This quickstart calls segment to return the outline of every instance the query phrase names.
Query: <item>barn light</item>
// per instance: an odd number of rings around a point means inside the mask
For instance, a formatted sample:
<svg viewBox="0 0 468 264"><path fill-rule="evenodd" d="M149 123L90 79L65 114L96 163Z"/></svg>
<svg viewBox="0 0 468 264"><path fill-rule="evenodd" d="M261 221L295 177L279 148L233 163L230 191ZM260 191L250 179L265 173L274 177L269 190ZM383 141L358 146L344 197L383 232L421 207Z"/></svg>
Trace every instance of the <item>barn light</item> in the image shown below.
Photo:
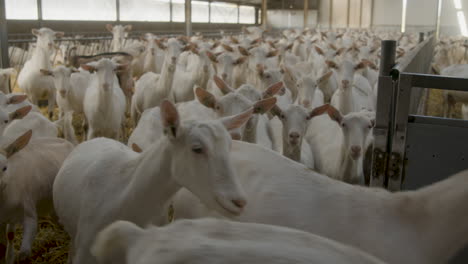
<svg viewBox="0 0 468 264"><path fill-rule="evenodd" d="M407 4L407 0L403 0L402 16L401 31L403 34L406 30L406 18Z"/></svg>
<svg viewBox="0 0 468 264"><path fill-rule="evenodd" d="M454 0L453 3L454 1L454 5L456 9L462 9L462 7L461 0Z"/></svg>
<svg viewBox="0 0 468 264"><path fill-rule="evenodd" d="M460 27L461 33L464 37L468 37L468 30L464 13L462 12L464 11L457 11L458 22Z"/></svg>

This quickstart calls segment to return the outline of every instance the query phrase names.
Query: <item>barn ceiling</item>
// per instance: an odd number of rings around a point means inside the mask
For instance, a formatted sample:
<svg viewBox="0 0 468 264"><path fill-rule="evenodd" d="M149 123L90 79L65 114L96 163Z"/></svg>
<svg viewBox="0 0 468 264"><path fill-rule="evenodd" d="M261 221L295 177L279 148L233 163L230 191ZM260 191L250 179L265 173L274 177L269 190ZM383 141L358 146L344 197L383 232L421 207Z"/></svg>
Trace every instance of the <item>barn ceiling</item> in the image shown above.
<svg viewBox="0 0 468 264"><path fill-rule="evenodd" d="M268 9L303 9L304 4L304 0L267 0L268 5ZM242 5L253 5L260 6L262 0L219 0L223 2L238 3ZM309 2L309 9L318 9L318 6L319 0L308 0Z"/></svg>

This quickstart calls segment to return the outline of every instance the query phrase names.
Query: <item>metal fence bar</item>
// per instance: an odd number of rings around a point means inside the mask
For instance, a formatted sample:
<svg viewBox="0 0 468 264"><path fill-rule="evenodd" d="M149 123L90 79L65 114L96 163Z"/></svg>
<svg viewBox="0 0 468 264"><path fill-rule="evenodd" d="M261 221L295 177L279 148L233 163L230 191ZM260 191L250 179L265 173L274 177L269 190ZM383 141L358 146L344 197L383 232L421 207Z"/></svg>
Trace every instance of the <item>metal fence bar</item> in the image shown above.
<svg viewBox="0 0 468 264"><path fill-rule="evenodd" d="M389 151L389 140L391 128L392 113L393 81L391 75L390 77L391 70L395 63L396 53L396 41L382 41L382 56L378 84L378 90L376 116L376 123L373 130L374 138L371 173L370 182L370 186L384 187L385 181L385 174L387 163L387 154Z"/></svg>
<svg viewBox="0 0 468 264"><path fill-rule="evenodd" d="M412 86L412 75L403 73L399 75L398 86L398 95L396 104L395 119L395 131L392 140L391 153L389 157L389 162L387 171L388 183L388 189L391 191L399 191L401 188L404 172L406 141L406 137L408 117L410 109L410 105Z"/></svg>

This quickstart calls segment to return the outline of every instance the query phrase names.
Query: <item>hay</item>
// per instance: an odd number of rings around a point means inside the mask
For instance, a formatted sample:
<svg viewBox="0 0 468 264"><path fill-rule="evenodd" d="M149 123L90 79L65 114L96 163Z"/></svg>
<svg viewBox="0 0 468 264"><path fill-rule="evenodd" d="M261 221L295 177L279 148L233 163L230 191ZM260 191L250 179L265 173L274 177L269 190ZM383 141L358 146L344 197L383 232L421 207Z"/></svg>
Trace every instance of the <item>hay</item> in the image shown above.
<svg viewBox="0 0 468 264"><path fill-rule="evenodd" d="M443 117L444 111L443 112L443 107L444 103L442 95L443 91L438 89L430 89L429 98L427 105L427 115L430 116L439 117ZM456 103L453 113L453 118L461 118L461 103Z"/></svg>
<svg viewBox="0 0 468 264"><path fill-rule="evenodd" d="M30 258L20 263L43 264L64 264L67 262L70 239L68 235L56 221L50 217L48 217L39 219L38 232L33 244L32 253ZM16 252L19 252L22 236L22 228L17 225L14 243Z"/></svg>

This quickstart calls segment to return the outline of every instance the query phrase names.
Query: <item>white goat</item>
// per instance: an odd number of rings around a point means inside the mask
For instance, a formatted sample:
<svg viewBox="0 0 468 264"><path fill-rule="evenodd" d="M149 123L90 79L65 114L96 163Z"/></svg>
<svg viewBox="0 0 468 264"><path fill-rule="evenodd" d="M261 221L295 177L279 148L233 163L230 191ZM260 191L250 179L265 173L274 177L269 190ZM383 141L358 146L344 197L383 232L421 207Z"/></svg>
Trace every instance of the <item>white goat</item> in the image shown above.
<svg viewBox="0 0 468 264"><path fill-rule="evenodd" d="M120 25L115 25L107 24L106 27L107 30L112 33L113 37L111 44L111 51L114 52L122 51L124 47L125 37L126 39L126 34L132 30L132 25L128 25L124 26Z"/></svg>
<svg viewBox="0 0 468 264"><path fill-rule="evenodd" d="M84 103L84 112L89 124L87 140L101 136L118 139L123 135L123 123L125 116L125 111L126 107L125 96L121 89L114 71L129 65L119 65L108 59L101 59L101 60L81 65L83 69L97 72L93 75L86 92Z"/></svg>
<svg viewBox="0 0 468 264"><path fill-rule="evenodd" d="M52 118L55 105L56 94L53 79L49 76L45 76L39 71L42 69L51 70L52 66L49 58L53 48L54 48L54 42L56 37L60 37L65 34L62 32L56 32L47 28L41 28L40 30L32 29L32 33L37 37L37 45L30 60L27 61L18 76L18 85L28 96L30 100L33 104L38 105L39 100L45 95L47 95L48 101L48 108L49 118Z"/></svg>
<svg viewBox="0 0 468 264"><path fill-rule="evenodd" d="M464 104L468 104L468 92L460 91L455 91L443 90L444 104L444 117L452 118L452 112L456 102L460 102ZM441 71L441 75L462 78L468 78L468 64L456 64L445 68ZM466 111L462 111L463 114ZM466 107L464 105L464 110Z"/></svg>
<svg viewBox="0 0 468 264"><path fill-rule="evenodd" d="M337 264L383 264L380 260L364 252L346 245L309 233L283 227L259 224L231 222L226 220L208 219L178 221L166 227L151 227L144 229L132 223L125 221L117 221L102 230L97 236L91 250L100 263L142 264L151 262L161 264L184 263L200 264L215 263L236 264L242 263L261 264L267 263L272 264L294 263L299 264L313 263L318 264L332 263Z"/></svg>
<svg viewBox="0 0 468 264"><path fill-rule="evenodd" d="M365 251L388 263L417 264L430 264L445 263L468 243L468 215L459 210L468 202L468 191L464 183L468 180L468 170L440 182L416 191L393 193L380 189L352 185L331 179L307 169L303 166L267 149L243 142L234 141L231 153L231 158L249 202L241 215L232 219L244 222L252 222L291 227L329 238ZM217 215L204 209L188 191L183 189L176 196L172 204L175 218L197 218ZM379 236L384 228L388 235Z"/></svg>
<svg viewBox="0 0 468 264"><path fill-rule="evenodd" d="M375 121L369 118L368 112L357 112L348 114L344 116L336 109L328 104L322 107L323 112L327 111L329 116L321 116L313 119L307 132L306 138L314 151L315 163L317 171L333 178L351 183L355 183L364 184L363 163L363 155L368 146L371 139L371 131L374 125Z"/></svg>
<svg viewBox="0 0 468 264"><path fill-rule="evenodd" d="M226 129L235 129L243 124L251 117L252 109L235 116L226 118L221 121L195 122L181 123L175 106L166 100L161 103L161 115L165 137L152 144L147 150L140 154L136 153L117 141L101 138L88 141L77 146L64 163L56 178L53 189L54 204L57 214L73 241L69 256L73 263L84 263L91 264L97 262L90 254L89 249L97 232L115 220L124 219L135 223L140 226L144 226L154 220L160 224L166 221L167 213L163 210L172 196L183 186L194 192L209 207L227 215L239 215L246 203L243 192L239 187L232 167L229 160L229 154L231 139Z"/></svg>
<svg viewBox="0 0 468 264"><path fill-rule="evenodd" d="M225 95L217 99L214 95L198 87L195 92L198 99L203 105L214 110L218 117L222 117L239 113L246 110L250 107L254 107L254 115L250 121L244 126L235 131L234 138L238 140L242 140L253 143L257 143L268 148L273 149L275 145L272 132L267 119L267 117L262 115L269 111L276 103L276 98L272 97L282 86L281 82L276 84L267 89L263 100L253 101L245 96L245 92L248 90L255 90L254 88L250 89L246 87L242 87L236 90L234 90L227 86L219 77L215 76L214 79L219 88L222 90Z"/></svg>
<svg viewBox="0 0 468 264"><path fill-rule="evenodd" d="M17 72L14 68L7 68L5 69L0 69L0 91L6 94L10 93L10 84L9 86L10 76L18 73Z"/></svg>
<svg viewBox="0 0 468 264"><path fill-rule="evenodd" d="M145 73L136 83L135 88L135 93L132 99L131 111L131 115L134 125L136 125L141 115L146 109L158 106L164 99L168 98L172 100L171 95L171 90L178 57L184 48L176 39L169 39L166 47L160 43L159 47L164 49L166 54L161 74L159 75L152 72Z"/></svg>
<svg viewBox="0 0 468 264"><path fill-rule="evenodd" d="M19 259L24 260L30 255L32 246L37 230L37 217L53 213L52 188L55 177L64 160L72 150L73 145L63 139L55 138L49 138L37 139L30 141L33 132L30 130L18 138L1 151L0 158L0 167L3 172L0 172L1 198L2 206L0 207L1 219L1 223L0 228L6 231L8 235L6 259L6 264L12 264L15 259L14 254L13 241L15 234L15 224L22 224L23 228L23 233L21 246L19 254Z"/></svg>
<svg viewBox="0 0 468 264"><path fill-rule="evenodd" d="M339 68L335 63L331 62L329 63L338 68L340 72L339 80L341 80L341 84L338 90L333 95L331 101L331 105L340 110L341 113L346 114L353 112L358 112L364 109L371 110L375 110L376 104L375 106L373 90L366 78L359 74L355 74L356 71L365 68L365 63L361 62L356 65L348 60L344 60L341 66Z"/></svg>
<svg viewBox="0 0 468 264"><path fill-rule="evenodd" d="M194 88L199 87L206 90L208 85L208 82L214 71L213 67L206 50L202 50L198 51L196 49L192 49L192 53L191 57L196 57L195 60L196 62L192 65L188 65L187 69L185 70L177 68L175 74L177 76L174 80L172 84L172 96L175 102L183 102L190 101L194 99Z"/></svg>

